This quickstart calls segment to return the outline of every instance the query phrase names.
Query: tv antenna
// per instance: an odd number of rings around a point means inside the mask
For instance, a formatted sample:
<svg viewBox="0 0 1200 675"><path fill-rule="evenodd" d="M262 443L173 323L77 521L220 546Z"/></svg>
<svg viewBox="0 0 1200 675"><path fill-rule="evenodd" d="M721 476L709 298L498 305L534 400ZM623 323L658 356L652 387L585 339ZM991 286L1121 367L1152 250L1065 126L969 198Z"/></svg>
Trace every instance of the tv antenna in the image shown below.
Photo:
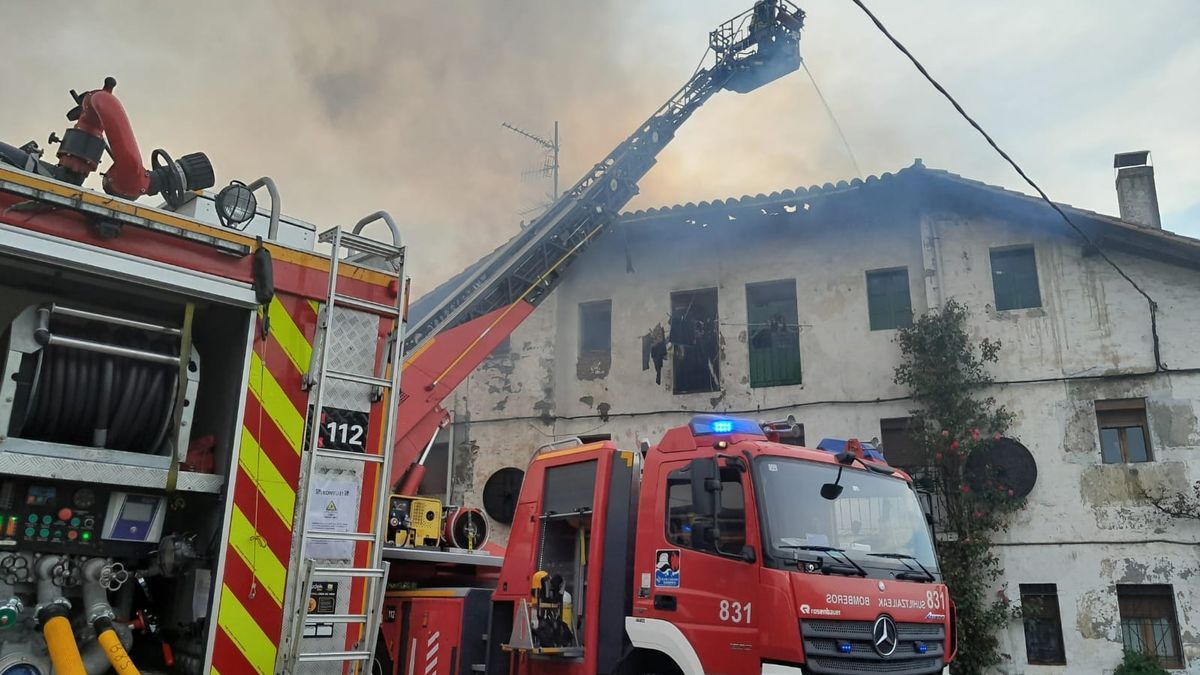
<svg viewBox="0 0 1200 675"><path fill-rule="evenodd" d="M532 141L542 147L544 152L542 166L525 173L525 175L537 175L543 177L551 177L552 183L551 204L559 198L559 183L558 178L560 149L558 124L555 120L552 141L519 128L506 122L502 122L502 126Z"/></svg>

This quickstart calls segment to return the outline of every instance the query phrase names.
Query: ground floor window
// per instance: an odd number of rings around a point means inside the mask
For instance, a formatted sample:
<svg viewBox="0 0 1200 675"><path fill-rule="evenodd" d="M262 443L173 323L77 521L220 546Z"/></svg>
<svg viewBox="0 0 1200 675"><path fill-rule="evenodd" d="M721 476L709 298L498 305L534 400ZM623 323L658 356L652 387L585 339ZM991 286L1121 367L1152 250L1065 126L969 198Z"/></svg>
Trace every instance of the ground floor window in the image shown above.
<svg viewBox="0 0 1200 675"><path fill-rule="evenodd" d="M1027 658L1029 664L1066 665L1056 584L1020 584L1021 605Z"/></svg>
<svg viewBox="0 0 1200 675"><path fill-rule="evenodd" d="M1171 585L1117 585L1123 643L1126 650L1142 652L1155 658L1164 668L1183 668L1183 663L1173 594Z"/></svg>

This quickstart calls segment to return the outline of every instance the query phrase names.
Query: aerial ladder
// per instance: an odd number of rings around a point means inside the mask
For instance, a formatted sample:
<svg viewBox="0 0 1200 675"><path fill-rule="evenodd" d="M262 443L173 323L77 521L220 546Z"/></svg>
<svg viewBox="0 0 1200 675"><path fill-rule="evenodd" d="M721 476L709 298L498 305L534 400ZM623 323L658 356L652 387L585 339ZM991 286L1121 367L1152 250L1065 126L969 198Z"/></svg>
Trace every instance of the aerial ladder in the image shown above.
<svg viewBox="0 0 1200 675"><path fill-rule="evenodd" d="M760 0L752 8L725 22L710 33L708 51L700 68L672 97L568 190L543 214L439 296L435 304L410 324L404 344L405 384L398 409L396 454L392 464L392 478L401 494L414 494L424 472L419 458L447 415L440 404L553 290L572 261L613 223L622 209L638 192L638 183L685 122L712 96L723 89L746 94L800 67L799 41L805 13L788 0Z"/></svg>

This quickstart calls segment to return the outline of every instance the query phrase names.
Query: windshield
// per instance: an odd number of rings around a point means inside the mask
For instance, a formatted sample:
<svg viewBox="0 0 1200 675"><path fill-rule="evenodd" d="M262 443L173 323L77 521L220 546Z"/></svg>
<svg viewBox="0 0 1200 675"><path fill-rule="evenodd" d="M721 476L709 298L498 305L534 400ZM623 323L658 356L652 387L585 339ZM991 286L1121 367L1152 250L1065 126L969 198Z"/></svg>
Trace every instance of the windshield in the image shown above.
<svg viewBox="0 0 1200 675"><path fill-rule="evenodd" d="M926 520L914 492L904 480L850 468L843 471L840 483L844 488L837 500L827 500L820 495L822 484L834 482L837 476L837 466L779 457L761 457L756 462L757 481L761 487L763 504L760 510L765 516L765 531L774 556L791 559L796 547L807 546L840 548L862 565L892 569L912 562L885 558L876 554L899 554L913 557L931 571L936 571L936 559Z"/></svg>

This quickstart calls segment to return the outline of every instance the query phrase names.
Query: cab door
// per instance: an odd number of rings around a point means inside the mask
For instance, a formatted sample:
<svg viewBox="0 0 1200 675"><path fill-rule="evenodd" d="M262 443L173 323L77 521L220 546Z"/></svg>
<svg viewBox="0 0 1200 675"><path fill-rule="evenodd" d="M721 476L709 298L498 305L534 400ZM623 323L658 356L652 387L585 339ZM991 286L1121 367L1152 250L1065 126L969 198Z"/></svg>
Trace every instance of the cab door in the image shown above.
<svg viewBox="0 0 1200 675"><path fill-rule="evenodd" d="M682 633L700 659L705 673L748 673L759 671L759 624L762 619L756 615L759 586L759 545L755 518L748 473L731 464L718 469L720 484L716 521L698 513L692 498L692 465L688 460L663 465L658 493L665 496L657 506L658 522L666 525L657 532L650 594L652 602L645 615L673 623Z"/></svg>

